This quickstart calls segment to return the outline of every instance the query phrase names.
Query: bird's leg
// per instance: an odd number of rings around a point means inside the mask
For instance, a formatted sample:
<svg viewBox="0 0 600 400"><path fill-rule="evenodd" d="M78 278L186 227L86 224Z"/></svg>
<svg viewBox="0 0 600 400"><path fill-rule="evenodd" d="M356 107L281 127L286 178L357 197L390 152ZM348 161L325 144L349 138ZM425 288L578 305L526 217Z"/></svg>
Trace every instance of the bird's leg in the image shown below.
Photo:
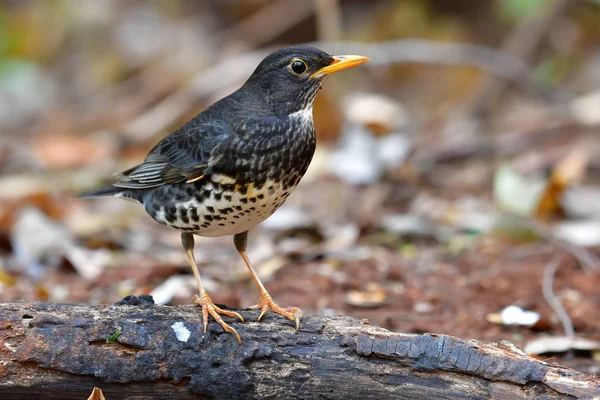
<svg viewBox="0 0 600 400"><path fill-rule="evenodd" d="M300 320L302 316L302 312L299 308L295 307L285 309L275 304L271 296L265 288L255 271L246 254L247 238L248 231L234 235L234 243L237 250L244 261L251 274L252 277L260 292L261 298L259 302L255 308L260 309L261 313L258 318L259 322L268 310L285 317L296 322L296 330L298 330L300 326Z"/></svg>
<svg viewBox="0 0 600 400"><path fill-rule="evenodd" d="M220 315L221 314L231 317L238 317L243 323L244 321L242 316L236 312L224 310L215 305L212 301L203 287L197 265L196 265L194 253L194 238L192 233L182 233L181 236L182 244L188 258L196 280L199 291L199 295L195 295L192 301L202 307L204 333L206 333L208 324L208 316L211 315L223 328L227 332L233 333L236 337L239 343L241 344L241 339L236 330L223 321Z"/></svg>

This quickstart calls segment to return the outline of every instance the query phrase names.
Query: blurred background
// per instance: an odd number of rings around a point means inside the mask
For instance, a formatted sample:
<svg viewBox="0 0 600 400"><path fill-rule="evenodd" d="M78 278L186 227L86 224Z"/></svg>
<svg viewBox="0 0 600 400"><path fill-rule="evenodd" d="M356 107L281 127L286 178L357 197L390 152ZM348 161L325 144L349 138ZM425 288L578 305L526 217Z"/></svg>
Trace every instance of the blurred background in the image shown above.
<svg viewBox="0 0 600 400"><path fill-rule="evenodd" d="M312 43L333 54L359 54L371 57L373 62L331 77L316 101L314 112L319 144L309 172L283 208L250 234L249 255L270 292L281 306L298 306L308 315L348 314L399 332L435 332L488 341L510 340L529 353L569 365L587 373L600 373L600 156L600 3L592 0L372 0L157 0L153 1L119 0L0 0L0 299L109 304L127 295L152 294L157 304L188 304L197 289L176 231L155 224L139 206L116 199L77 200L73 196L111 181L111 174L139 163L155 143L216 100L239 87L268 52L291 44ZM196 253L205 285L214 301L234 308L255 305L259 296L229 237L197 240Z"/></svg>

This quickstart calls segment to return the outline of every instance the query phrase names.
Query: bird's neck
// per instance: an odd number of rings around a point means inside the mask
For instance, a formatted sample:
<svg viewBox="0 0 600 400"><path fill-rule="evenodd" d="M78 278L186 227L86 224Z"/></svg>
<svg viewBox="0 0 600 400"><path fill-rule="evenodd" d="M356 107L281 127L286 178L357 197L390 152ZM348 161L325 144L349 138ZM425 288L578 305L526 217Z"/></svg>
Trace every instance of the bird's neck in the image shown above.
<svg viewBox="0 0 600 400"><path fill-rule="evenodd" d="M290 113L288 117L293 121L294 121L301 125L313 125L313 108L311 103L310 105L303 109Z"/></svg>
<svg viewBox="0 0 600 400"><path fill-rule="evenodd" d="M229 104L229 109L237 109L237 115L244 113L248 116L262 116L285 117L292 115L302 115L306 113L311 114L313 103L317 94L322 86L324 80L322 79L301 87L297 87L292 90L286 86L278 85L266 85L261 81L254 81L250 80L237 91L233 93L225 99Z"/></svg>
<svg viewBox="0 0 600 400"><path fill-rule="evenodd" d="M271 94L267 99L269 106L277 115L286 116L298 116L302 118L308 115L312 121L312 110L314 101L321 87L320 83L319 85L310 85L295 93L294 97L289 97L286 93L276 94Z"/></svg>
<svg viewBox="0 0 600 400"><path fill-rule="evenodd" d="M313 105L318 89L307 90L301 93L301 98L281 100L272 96L259 96L258 91L248 90L252 87L244 87L215 103L199 115L204 119L219 119L230 122L253 121L263 120L263 126L270 126L272 131L282 133L288 131L290 127L297 129L304 128L309 132L313 130Z"/></svg>

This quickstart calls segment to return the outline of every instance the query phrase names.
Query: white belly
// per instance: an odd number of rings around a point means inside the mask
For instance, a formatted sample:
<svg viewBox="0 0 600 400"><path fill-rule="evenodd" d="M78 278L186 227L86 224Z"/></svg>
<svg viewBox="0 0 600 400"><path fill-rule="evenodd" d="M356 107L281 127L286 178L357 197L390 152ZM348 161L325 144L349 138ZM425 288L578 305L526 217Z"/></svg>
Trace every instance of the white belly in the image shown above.
<svg viewBox="0 0 600 400"><path fill-rule="evenodd" d="M260 188L251 187L243 194L238 191L231 192L227 191L212 191L210 198L206 198L200 203L194 198L178 206L178 216L182 208L186 209L187 219L179 217L173 222L168 222L164 214L164 210L160 210L155 219L179 230L191 232L200 236L214 237L237 234L251 229L269 217L280 207L294 188L283 189L282 184L268 181ZM205 189L211 190L209 185Z"/></svg>

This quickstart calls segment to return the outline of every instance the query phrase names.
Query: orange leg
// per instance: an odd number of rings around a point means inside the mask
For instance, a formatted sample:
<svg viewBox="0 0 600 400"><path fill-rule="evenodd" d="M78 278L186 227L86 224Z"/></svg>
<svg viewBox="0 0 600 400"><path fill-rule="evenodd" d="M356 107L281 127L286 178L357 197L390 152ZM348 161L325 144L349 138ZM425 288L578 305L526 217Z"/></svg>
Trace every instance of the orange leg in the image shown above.
<svg viewBox="0 0 600 400"><path fill-rule="evenodd" d="M208 324L208 316L210 315L214 318L216 322L220 324L226 332L233 333L236 337L239 343L241 344L241 339L236 330L223 321L220 314L232 317L238 317L243 323L244 321L242 316L236 312L224 310L214 304L203 287L201 281L199 272L195 261L194 252L194 241L193 234L189 233L182 233L181 237L182 243L194 274L199 291L199 295L195 295L192 301L202 307L204 333L206 333Z"/></svg>
<svg viewBox="0 0 600 400"><path fill-rule="evenodd" d="M283 316L296 323L296 330L300 329L300 322L302 315L300 308L294 307L285 309L275 304L272 298L260 280L246 254L247 236L247 231L234 236L234 243L238 252L244 261L251 274L252 277L259 290L261 297L259 302L255 308L260 309L261 313L258 318L259 322L265 314L270 311Z"/></svg>

